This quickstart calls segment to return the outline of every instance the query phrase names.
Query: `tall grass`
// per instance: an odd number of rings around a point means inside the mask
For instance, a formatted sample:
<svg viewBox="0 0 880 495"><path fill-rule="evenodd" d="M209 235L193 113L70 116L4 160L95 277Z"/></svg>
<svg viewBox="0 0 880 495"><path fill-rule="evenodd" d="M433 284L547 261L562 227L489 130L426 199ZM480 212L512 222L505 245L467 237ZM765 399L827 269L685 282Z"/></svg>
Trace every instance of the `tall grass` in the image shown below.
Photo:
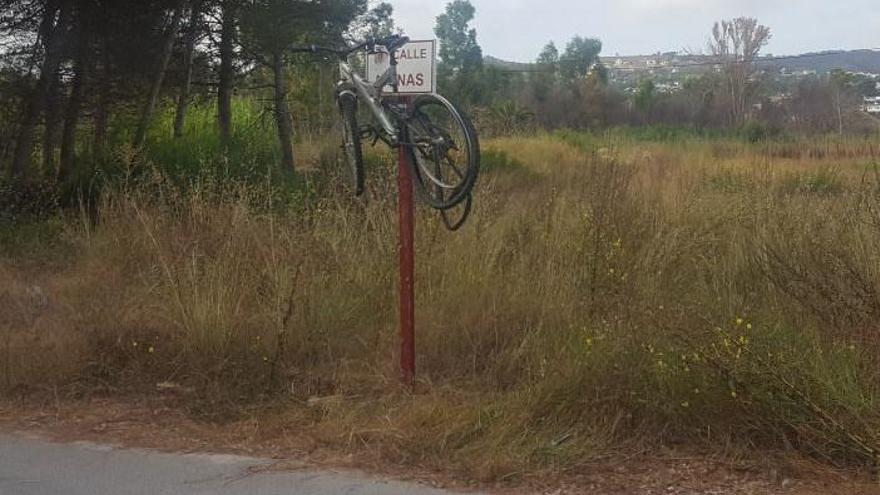
<svg viewBox="0 0 880 495"><path fill-rule="evenodd" d="M685 142L568 134L487 141L487 171L479 185L473 217L465 230L449 235L429 210L419 210L417 253L419 381L416 398L396 390L395 232L393 174L381 155L372 156L369 197L361 201L340 193L332 182L308 182L313 191L295 201L278 200L284 188L274 181L229 183L207 173L184 187L160 174L132 186L108 190L102 197L97 222L66 220L63 238L73 252L50 268L31 266L22 255L0 261L0 326L6 342L0 342L0 389L12 394L56 387L73 392L151 390L160 382L174 382L194 391L185 402L196 414L226 418L257 400L284 405L273 413L324 444L345 450L370 450L397 462L458 468L487 481L540 471L566 469L618 452L681 445L723 454L755 448L793 450L838 465L867 465L876 461L880 349L876 324L880 316L878 184L867 166L877 161L871 143L833 140L800 144L818 152L783 158L774 144L694 138Z"/></svg>
<svg viewBox="0 0 880 495"><path fill-rule="evenodd" d="M169 108L158 118L145 153L153 162L161 164L165 171L175 176L193 177L204 174L248 178L264 177L268 174L278 175L277 165L280 155L276 145L277 138L272 114L268 107L255 100L246 98L235 98L233 102L233 139L226 150L221 146L218 128L216 124L216 109L214 105L193 105L187 116L187 123L183 137L175 139L172 134L174 116L174 108Z"/></svg>

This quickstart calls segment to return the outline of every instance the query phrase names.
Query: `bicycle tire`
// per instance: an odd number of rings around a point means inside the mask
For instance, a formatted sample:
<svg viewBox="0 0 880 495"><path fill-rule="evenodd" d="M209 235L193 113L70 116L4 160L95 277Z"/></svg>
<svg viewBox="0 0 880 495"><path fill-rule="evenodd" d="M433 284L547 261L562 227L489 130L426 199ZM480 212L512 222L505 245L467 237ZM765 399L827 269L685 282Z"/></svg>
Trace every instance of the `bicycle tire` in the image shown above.
<svg viewBox="0 0 880 495"><path fill-rule="evenodd" d="M478 137L474 127L466 115L445 98L438 95L421 95L414 100L406 125L407 131L405 137L409 161L413 173L416 196L424 203L438 210L448 210L462 203L470 195L478 176L480 164L480 150ZM457 182L454 186L445 182L442 160L438 158L441 151L446 159L450 149L466 153L465 163L454 164L446 160L445 176L458 175ZM434 140L438 138L452 140L452 148L438 150L438 144L431 145L432 158L427 158L425 149L416 145L417 141ZM429 115L423 109L429 106L434 106L448 113L448 117L454 129L439 129L444 123L436 123L437 118ZM464 142L460 144L451 139L452 132L456 133ZM440 131L447 135L441 137Z"/></svg>
<svg viewBox="0 0 880 495"><path fill-rule="evenodd" d="M348 166L348 182L354 189L355 195L359 196L364 193L365 185L364 169L360 131L357 118L357 99L353 94L345 92L338 95L338 103L341 116L342 130L342 147L344 158Z"/></svg>
<svg viewBox="0 0 880 495"><path fill-rule="evenodd" d="M439 210L440 215L444 225L448 230L454 232L459 230L466 222L470 215L472 209L473 199L472 194L468 194L463 202L462 210L457 220L453 221L452 216L454 209Z"/></svg>

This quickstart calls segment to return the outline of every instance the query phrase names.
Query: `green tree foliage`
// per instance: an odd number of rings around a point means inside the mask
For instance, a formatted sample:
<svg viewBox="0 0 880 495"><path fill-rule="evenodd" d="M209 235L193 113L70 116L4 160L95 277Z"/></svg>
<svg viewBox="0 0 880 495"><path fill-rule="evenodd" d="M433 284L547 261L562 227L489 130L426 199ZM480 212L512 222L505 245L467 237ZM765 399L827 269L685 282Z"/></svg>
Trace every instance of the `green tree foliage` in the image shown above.
<svg viewBox="0 0 880 495"><path fill-rule="evenodd" d="M553 41L547 43L537 57L534 65L535 69L528 77L528 91L523 94L530 102L539 124L551 127L587 127L588 115L598 115L604 112L605 104L601 100L607 96L608 76L607 70L597 62L602 45L599 40L587 37L575 36L566 45L565 51L561 53ZM597 120L604 122L604 117ZM589 75L593 80L587 81ZM588 103L585 98L591 99Z"/></svg>
<svg viewBox="0 0 880 495"><path fill-rule="evenodd" d="M474 18L476 10L469 0L455 0L446 6L444 13L437 17L436 22L435 32L440 42L440 57L447 69L453 71L473 70L482 66L482 51L477 41L476 29L469 27Z"/></svg>
<svg viewBox="0 0 880 495"><path fill-rule="evenodd" d="M477 12L469 0L455 0L446 6L444 13L436 18L435 32L440 44L440 56L441 62L438 68L439 85L441 90L463 105L467 106L483 100L485 85L481 79L483 72L483 59L482 50L477 42L477 31L469 25Z"/></svg>
<svg viewBox="0 0 880 495"><path fill-rule="evenodd" d="M633 106L638 114L636 118L643 124L651 121L653 115L654 107L657 102L657 86L652 79L643 79L639 84L633 97Z"/></svg>
<svg viewBox="0 0 880 495"><path fill-rule="evenodd" d="M570 81L584 78L589 74L592 67L597 61L602 48L602 43L598 39L576 36L566 45L566 49L559 61L563 77Z"/></svg>
<svg viewBox="0 0 880 495"><path fill-rule="evenodd" d="M559 67L559 52L554 42L550 41L545 46L536 59L536 63L538 75L534 79L532 86L532 91L533 95L538 101L542 102L546 100L556 81Z"/></svg>
<svg viewBox="0 0 880 495"><path fill-rule="evenodd" d="M371 37L376 38L388 36L394 33L395 29L395 25L393 17L393 7L390 3L382 2L370 9L356 20L352 30L355 37L360 38L364 38Z"/></svg>
<svg viewBox="0 0 880 495"><path fill-rule="evenodd" d="M299 42L319 43L328 42L337 43L343 33L355 17L365 11L366 0L250 0L243 5L240 15L241 20L242 42L246 49L259 59L275 53L283 53L293 45Z"/></svg>
<svg viewBox="0 0 880 495"><path fill-rule="evenodd" d="M584 114L584 119L587 126L595 128L603 126L607 124L609 119L610 107L607 69L601 64L596 64L583 81L582 86L581 96Z"/></svg>
<svg viewBox="0 0 880 495"><path fill-rule="evenodd" d="M559 62L560 56L558 49L553 41L551 39L543 48L536 61L537 64L542 67L551 68L554 70L557 68Z"/></svg>
<svg viewBox="0 0 880 495"><path fill-rule="evenodd" d="M366 0L298 0L252 0L244 4L241 13L242 44L255 58L271 71L272 77L274 113L281 151L283 170L294 170L293 141L293 120L287 100L288 86L288 49L297 42L317 43L338 40L357 16L363 13L366 7Z"/></svg>
<svg viewBox="0 0 880 495"><path fill-rule="evenodd" d="M644 114L649 114L651 111L656 101L656 86L652 79L644 79L639 84L634 97L634 105L636 109Z"/></svg>

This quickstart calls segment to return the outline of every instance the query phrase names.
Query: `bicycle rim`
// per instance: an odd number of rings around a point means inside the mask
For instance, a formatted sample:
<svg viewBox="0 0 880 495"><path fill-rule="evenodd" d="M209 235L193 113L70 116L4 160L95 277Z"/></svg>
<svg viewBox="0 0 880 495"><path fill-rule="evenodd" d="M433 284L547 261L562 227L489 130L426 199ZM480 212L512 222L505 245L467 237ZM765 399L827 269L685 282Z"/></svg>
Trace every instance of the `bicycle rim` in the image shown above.
<svg viewBox="0 0 880 495"><path fill-rule="evenodd" d="M479 146L476 134L470 122L449 102L443 97L431 95L416 99L408 123L408 134L410 160L414 175L416 193L422 201L435 208L443 210L452 208L464 201L470 193L476 180L479 166Z"/></svg>

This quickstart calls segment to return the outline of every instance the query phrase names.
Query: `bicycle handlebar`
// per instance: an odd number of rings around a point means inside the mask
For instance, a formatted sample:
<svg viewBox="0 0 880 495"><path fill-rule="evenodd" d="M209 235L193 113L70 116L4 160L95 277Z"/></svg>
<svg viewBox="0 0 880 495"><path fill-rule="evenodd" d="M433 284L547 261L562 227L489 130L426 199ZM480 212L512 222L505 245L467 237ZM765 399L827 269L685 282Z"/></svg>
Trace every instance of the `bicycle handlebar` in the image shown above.
<svg viewBox="0 0 880 495"><path fill-rule="evenodd" d="M408 37L400 35L392 35L387 37L378 39L369 39L351 47L340 49L311 45L307 47L296 47L290 50L294 53L311 53L315 54L323 52L333 54L342 57L346 57L352 53L366 48L369 52L373 52L377 46L385 47L389 52L393 52L405 45L410 40Z"/></svg>

